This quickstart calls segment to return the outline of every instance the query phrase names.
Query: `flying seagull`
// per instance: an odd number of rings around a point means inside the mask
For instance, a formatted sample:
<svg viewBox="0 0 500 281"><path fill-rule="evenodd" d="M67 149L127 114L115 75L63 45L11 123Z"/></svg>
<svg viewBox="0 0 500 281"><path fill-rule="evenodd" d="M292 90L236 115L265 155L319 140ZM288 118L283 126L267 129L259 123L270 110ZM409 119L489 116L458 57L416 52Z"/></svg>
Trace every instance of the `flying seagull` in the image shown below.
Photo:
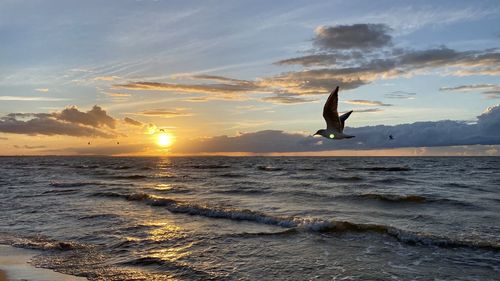
<svg viewBox="0 0 500 281"><path fill-rule="evenodd" d="M391 140L395 139L394 138L392 134L390 135L389 136L390 141Z"/></svg>
<svg viewBox="0 0 500 281"><path fill-rule="evenodd" d="M345 121L350 115L353 111L352 110L344 114L339 117L337 107L338 109L338 95L339 87L337 86L331 93L326 102L323 109L323 116L326 122L327 128L318 130L314 135L320 135L326 138L338 140L348 138L353 138L354 136L344 134L343 132Z"/></svg>

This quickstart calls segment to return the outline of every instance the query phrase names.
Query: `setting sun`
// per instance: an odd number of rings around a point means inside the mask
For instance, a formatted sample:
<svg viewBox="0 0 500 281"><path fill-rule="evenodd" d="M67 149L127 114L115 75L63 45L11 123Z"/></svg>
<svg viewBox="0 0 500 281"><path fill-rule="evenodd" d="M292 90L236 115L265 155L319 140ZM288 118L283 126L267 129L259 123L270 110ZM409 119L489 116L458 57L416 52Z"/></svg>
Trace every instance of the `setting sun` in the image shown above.
<svg viewBox="0 0 500 281"><path fill-rule="evenodd" d="M162 133L158 135L157 139L157 143L159 146L166 147L171 145L173 141L172 137L170 134Z"/></svg>

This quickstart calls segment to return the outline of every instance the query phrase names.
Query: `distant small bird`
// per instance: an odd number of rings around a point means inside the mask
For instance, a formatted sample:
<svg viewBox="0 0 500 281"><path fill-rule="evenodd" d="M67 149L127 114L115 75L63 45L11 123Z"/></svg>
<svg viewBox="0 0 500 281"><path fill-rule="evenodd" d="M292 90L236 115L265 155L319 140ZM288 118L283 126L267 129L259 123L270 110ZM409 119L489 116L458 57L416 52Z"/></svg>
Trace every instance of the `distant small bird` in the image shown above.
<svg viewBox="0 0 500 281"><path fill-rule="evenodd" d="M88 142L88 145L92 144L90 143L92 142Z"/></svg>
<svg viewBox="0 0 500 281"><path fill-rule="evenodd" d="M389 135L389 139L392 140L395 138L391 135L393 134Z"/></svg>
<svg viewBox="0 0 500 281"><path fill-rule="evenodd" d="M118 145L121 143L117 142Z"/></svg>
<svg viewBox="0 0 500 281"><path fill-rule="evenodd" d="M344 114L339 117L338 112L338 95L339 87L337 86L331 93L326 102L323 109L323 116L326 122L327 128L318 130L314 135L320 135L326 138L333 139L338 139L353 138L354 136L344 134L343 131L346 119L348 118L353 111L352 110Z"/></svg>

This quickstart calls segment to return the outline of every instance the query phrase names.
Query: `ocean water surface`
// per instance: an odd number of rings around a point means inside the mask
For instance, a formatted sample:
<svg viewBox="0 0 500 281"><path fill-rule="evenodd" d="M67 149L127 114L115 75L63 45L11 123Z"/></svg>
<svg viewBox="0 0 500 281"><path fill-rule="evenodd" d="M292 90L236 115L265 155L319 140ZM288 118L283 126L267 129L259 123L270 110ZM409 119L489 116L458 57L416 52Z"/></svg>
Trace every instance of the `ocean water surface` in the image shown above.
<svg viewBox="0 0 500 281"><path fill-rule="evenodd" d="M369 158L315 157L188 157L154 158L98 157L0 157L0 244L43 250L31 261L34 265L95 280L500 280L500 158L490 157Z"/></svg>

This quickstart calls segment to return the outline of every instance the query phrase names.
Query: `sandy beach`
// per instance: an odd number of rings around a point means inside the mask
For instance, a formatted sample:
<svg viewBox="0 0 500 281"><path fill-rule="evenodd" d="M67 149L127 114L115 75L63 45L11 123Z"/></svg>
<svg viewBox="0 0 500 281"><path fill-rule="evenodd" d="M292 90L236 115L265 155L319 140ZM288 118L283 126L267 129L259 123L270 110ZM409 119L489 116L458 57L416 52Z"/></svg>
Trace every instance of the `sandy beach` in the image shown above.
<svg viewBox="0 0 500 281"><path fill-rule="evenodd" d="M22 249L13 247L6 245L0 245L0 281L18 281L22 280L33 281L83 281L87 280L86 278L73 276L52 271L52 270L34 267L29 264L29 260L39 252L34 250Z"/></svg>

